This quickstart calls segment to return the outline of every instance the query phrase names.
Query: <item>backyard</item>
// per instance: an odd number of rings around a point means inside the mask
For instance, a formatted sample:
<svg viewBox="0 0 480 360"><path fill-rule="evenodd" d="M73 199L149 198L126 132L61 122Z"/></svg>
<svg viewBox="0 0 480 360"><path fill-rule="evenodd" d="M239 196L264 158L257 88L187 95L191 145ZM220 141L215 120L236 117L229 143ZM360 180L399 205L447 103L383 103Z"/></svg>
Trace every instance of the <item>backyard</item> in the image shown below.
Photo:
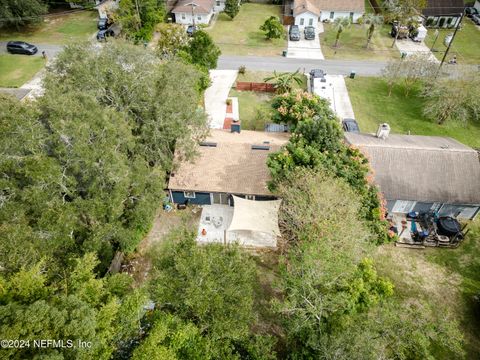
<svg viewBox="0 0 480 360"><path fill-rule="evenodd" d="M96 20L99 14L95 11L79 11L65 15L66 14L59 15L53 14L46 16L44 22L36 26L26 27L19 31L12 30L10 31L3 29L0 35L0 41L18 40L25 41L35 44L64 44L73 41L79 41L86 40L96 32Z"/></svg>
<svg viewBox="0 0 480 360"><path fill-rule="evenodd" d="M459 64L480 64L480 47L477 45L480 41L480 30L475 26L471 20L465 17L462 23L462 28L457 33L448 55L447 61L451 59L455 54ZM438 38L435 43L435 29L429 29L427 39L426 37L425 44L431 48L434 44L434 55L440 60L441 60L447 47L444 44L444 40L445 36L454 32L454 29L440 29Z"/></svg>
<svg viewBox="0 0 480 360"><path fill-rule="evenodd" d="M239 91L233 88L232 88L229 94L230 97L238 97L239 107L239 114L242 125L242 129L262 131L267 123L272 123L269 114L271 109L270 102L275 94L266 92L244 91ZM263 82L263 79L273 76L273 72L255 71L246 70L245 74L238 74L236 81L245 82ZM294 84L294 88L304 89L305 90L307 86L307 81L306 76L301 75L302 80L302 84ZM274 82L271 79L269 83Z"/></svg>
<svg viewBox="0 0 480 360"><path fill-rule="evenodd" d="M369 49L366 49L366 43L367 39L366 32L367 30L365 26L357 24L352 25L341 34L337 48L334 47L336 34L332 24L324 24L325 32L320 35L322 51L326 59L356 59L387 60L401 57L396 47L391 47L393 40L389 33L391 28L388 24L377 28L373 36Z"/></svg>
<svg viewBox="0 0 480 360"><path fill-rule="evenodd" d="M45 62L42 57L35 57L18 55L2 54L0 57L0 87L19 87L32 78L37 72L41 70Z"/></svg>
<svg viewBox="0 0 480 360"><path fill-rule="evenodd" d="M358 77L354 79L345 79L355 115L360 127L363 132L375 132L379 124L386 122L390 125L393 132L406 134L446 136L451 137L469 146L480 148L480 124L469 123L467 124L452 122L440 125L425 118L422 113L424 101L420 96L419 90L413 91L409 97L404 97L404 91L400 86L395 86L389 98L386 84L382 78Z"/></svg>
<svg viewBox="0 0 480 360"><path fill-rule="evenodd" d="M259 28L269 16L274 16L281 17L281 6L246 3L241 6L239 14L232 20L225 13L220 13L213 26L207 29L224 55L243 55L270 56L281 55L282 50L286 49L286 38L267 40L264 34Z"/></svg>

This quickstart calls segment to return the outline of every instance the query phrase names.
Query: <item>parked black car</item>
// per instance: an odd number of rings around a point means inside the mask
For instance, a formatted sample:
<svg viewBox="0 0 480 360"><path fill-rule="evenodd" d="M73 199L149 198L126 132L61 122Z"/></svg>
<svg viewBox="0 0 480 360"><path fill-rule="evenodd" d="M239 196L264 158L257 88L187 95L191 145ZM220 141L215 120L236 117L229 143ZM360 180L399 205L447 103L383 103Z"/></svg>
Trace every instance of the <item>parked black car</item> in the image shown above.
<svg viewBox="0 0 480 360"><path fill-rule="evenodd" d="M106 40L107 37L114 37L115 35L114 31L110 29L105 29L107 30L99 30L96 37L98 41Z"/></svg>
<svg viewBox="0 0 480 360"><path fill-rule="evenodd" d="M291 25L289 31L289 37L290 41L300 41L301 37L300 32L298 25Z"/></svg>
<svg viewBox="0 0 480 360"><path fill-rule="evenodd" d="M195 26L191 25L188 26L186 31L188 36L193 36L194 32L197 30Z"/></svg>
<svg viewBox="0 0 480 360"><path fill-rule="evenodd" d="M476 25L480 25L480 14L474 14L471 18L472 20Z"/></svg>
<svg viewBox="0 0 480 360"><path fill-rule="evenodd" d="M409 32L409 30L407 26L400 26L399 27L398 22L394 21L392 25L392 28L390 34L393 37L397 37L397 39L407 39ZM397 35L397 31L398 33L398 38Z"/></svg>
<svg viewBox="0 0 480 360"><path fill-rule="evenodd" d="M21 41L11 41L7 43L7 51L12 54L16 54L33 55L37 53L38 52L38 48L34 45Z"/></svg>
<svg viewBox="0 0 480 360"><path fill-rule="evenodd" d="M358 124L355 119L345 118L342 122L342 127L345 132L348 132L359 133L360 131Z"/></svg>
<svg viewBox="0 0 480 360"><path fill-rule="evenodd" d="M304 30L304 35L306 40L314 40L316 35L315 34L315 27L311 26L306 26Z"/></svg>
<svg viewBox="0 0 480 360"><path fill-rule="evenodd" d="M108 18L104 17L106 18L99 18L97 25L97 28L100 30L106 30L110 25L111 24Z"/></svg>
<svg viewBox="0 0 480 360"><path fill-rule="evenodd" d="M313 69L310 71L310 75L311 79L318 78L324 78L326 74L327 73L320 69Z"/></svg>
<svg viewBox="0 0 480 360"><path fill-rule="evenodd" d="M465 14L466 16L471 18L472 17L474 16L472 15L478 15L479 13L477 9L473 7L466 7L465 10Z"/></svg>

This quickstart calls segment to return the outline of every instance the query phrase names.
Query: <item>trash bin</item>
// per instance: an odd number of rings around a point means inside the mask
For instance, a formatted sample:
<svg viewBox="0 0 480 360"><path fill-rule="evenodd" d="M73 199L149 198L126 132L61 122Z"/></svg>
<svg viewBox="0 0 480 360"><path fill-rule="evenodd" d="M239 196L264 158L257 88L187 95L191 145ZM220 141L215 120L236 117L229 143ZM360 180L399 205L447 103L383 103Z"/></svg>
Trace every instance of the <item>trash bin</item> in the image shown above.
<svg viewBox="0 0 480 360"><path fill-rule="evenodd" d="M348 76L352 79L354 79L356 74L356 72L355 71L351 71L350 74L350 76Z"/></svg>
<svg viewBox="0 0 480 360"><path fill-rule="evenodd" d="M287 56L287 50L283 50L282 52L282 56L285 57Z"/></svg>

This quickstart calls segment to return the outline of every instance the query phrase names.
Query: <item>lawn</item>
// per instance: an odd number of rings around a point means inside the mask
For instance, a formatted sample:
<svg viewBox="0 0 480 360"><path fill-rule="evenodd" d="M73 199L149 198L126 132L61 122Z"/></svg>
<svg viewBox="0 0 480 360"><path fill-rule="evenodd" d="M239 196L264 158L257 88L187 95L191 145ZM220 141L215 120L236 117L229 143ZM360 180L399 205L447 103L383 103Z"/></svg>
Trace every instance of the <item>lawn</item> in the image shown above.
<svg viewBox="0 0 480 360"><path fill-rule="evenodd" d="M447 61L451 59L455 54L457 57L457 62L461 64L480 64L480 46L477 45L480 41L480 30L473 24L471 20L465 17L462 23L462 28L457 33L448 55ZM454 29L440 29L438 38L434 46L434 55L440 60L441 60L447 47L444 44L444 39L446 35L454 32ZM435 29L429 29L427 37L425 41L426 45L430 47L434 44L435 36Z"/></svg>
<svg viewBox="0 0 480 360"><path fill-rule="evenodd" d="M480 329L478 318L478 303L475 305L474 296L480 293L480 231L480 218L469 225L471 229L465 241L456 249L428 248L424 250L418 250L398 248L391 245L385 245L378 248L375 260L380 274L391 279L395 286L395 296L428 305L437 310L439 316L443 315L442 310L446 308L459 322L466 341L467 359L478 359L480 355L480 340L478 336ZM439 354L438 358L447 358Z"/></svg>
<svg viewBox="0 0 480 360"><path fill-rule="evenodd" d="M5 54L0 56L0 87L19 87L32 78L37 72L41 70L44 65L44 59L41 57L37 57Z"/></svg>
<svg viewBox="0 0 480 360"><path fill-rule="evenodd" d="M386 122L390 124L393 132L405 134L448 136L470 146L480 148L480 125L471 123L464 125L460 123L451 122L443 125L439 125L425 118L422 114L424 101L419 95L418 90L413 92L409 97L405 97L403 90L399 87L395 87L389 98L387 86L381 78L359 77L355 79L345 79L356 118L363 132L375 132L379 124Z"/></svg>
<svg viewBox="0 0 480 360"><path fill-rule="evenodd" d="M324 24L325 32L320 36L322 51L326 59L344 59L387 60L400 57L399 52L396 48L391 47L393 40L389 34L390 30L390 26L384 25L378 28L375 32L369 49L366 49L366 27L358 24L354 24L343 32L340 37L338 47L334 48L336 33L331 24Z"/></svg>
<svg viewBox="0 0 480 360"><path fill-rule="evenodd" d="M269 16L274 16L281 17L281 6L270 5L249 3L245 3L241 7L239 14L232 20L225 14L221 13L212 27L207 29L221 50L223 54L230 55L241 55L272 56L281 55L282 51L287 48L286 39L277 39L267 40L262 32L259 28Z"/></svg>
<svg viewBox="0 0 480 360"><path fill-rule="evenodd" d="M30 42L36 44L64 44L71 41L76 41L87 40L90 36L96 32L96 20L99 14L95 11L81 11L65 15L57 15L53 14L46 17L43 23L36 26L27 27L19 31L11 31L3 30L0 34L0 41L19 40Z"/></svg>
<svg viewBox="0 0 480 360"><path fill-rule="evenodd" d="M262 131L267 123L272 123L270 113L271 109L270 102L275 94L265 92L243 91L238 91L232 88L229 95L231 97L238 97L239 105L239 114L242 125L242 129ZM245 74L238 74L237 81L244 82L263 82L263 79L274 75L273 72L259 71L249 71L248 68ZM307 86L307 80L306 76L302 76L302 84L294 84L294 88L306 90ZM269 83L274 82L271 79Z"/></svg>

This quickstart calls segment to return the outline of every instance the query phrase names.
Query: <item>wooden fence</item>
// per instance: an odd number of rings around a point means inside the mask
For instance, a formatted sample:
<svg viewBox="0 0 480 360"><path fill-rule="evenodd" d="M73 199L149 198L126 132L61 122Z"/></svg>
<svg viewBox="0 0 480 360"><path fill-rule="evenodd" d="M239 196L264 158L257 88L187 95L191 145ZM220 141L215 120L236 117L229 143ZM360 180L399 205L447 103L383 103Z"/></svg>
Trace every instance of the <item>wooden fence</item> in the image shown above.
<svg viewBox="0 0 480 360"><path fill-rule="evenodd" d="M246 91L250 91L269 92L274 92L276 91L274 85L275 84L267 83L266 83L244 82L237 82L236 84L236 88L237 90Z"/></svg>

